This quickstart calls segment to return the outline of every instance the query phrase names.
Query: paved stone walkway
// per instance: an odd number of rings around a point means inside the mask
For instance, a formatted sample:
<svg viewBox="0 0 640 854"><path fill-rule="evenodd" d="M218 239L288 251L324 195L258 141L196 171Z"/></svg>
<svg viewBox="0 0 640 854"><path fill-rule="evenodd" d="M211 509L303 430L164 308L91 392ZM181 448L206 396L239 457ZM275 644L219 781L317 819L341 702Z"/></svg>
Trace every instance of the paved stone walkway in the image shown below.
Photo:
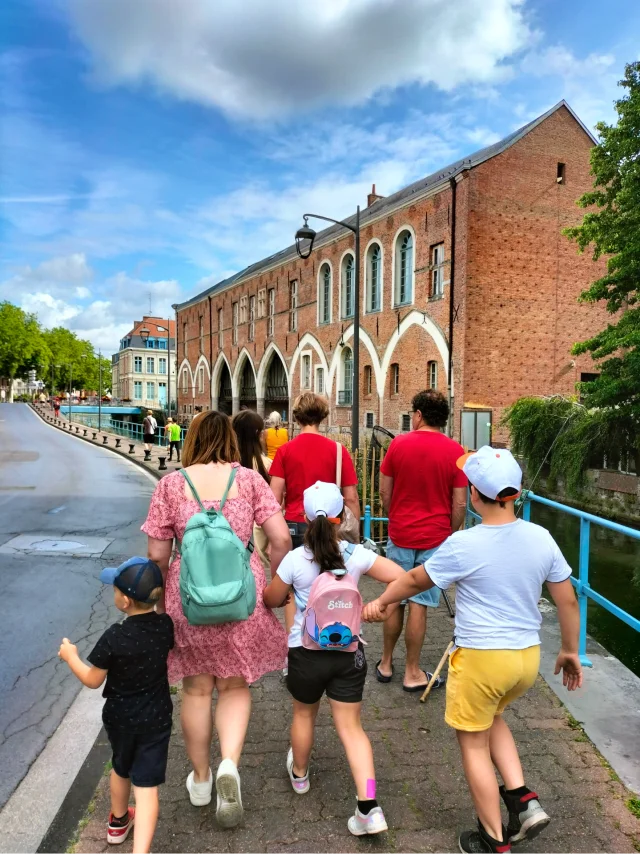
<svg viewBox="0 0 640 854"><path fill-rule="evenodd" d="M243 825L231 831L221 831L215 823L215 800L206 808L191 807L184 783L189 769L179 723L180 694L175 696L174 725L166 785L161 788L161 813L153 848L157 852L354 852L366 851L421 852L457 851L457 832L473 825L473 811L461 767L455 735L444 723L444 690L434 691L426 705L419 704L418 696L401 692L403 649L399 644L393 683L381 686L375 679L374 667L381 654L382 627L376 624L366 629L369 672L363 710L364 725L373 743L379 799L389 823L390 833L378 838L357 839L349 834L345 822L355 807L354 790L348 766L325 703L318 718L316 742L311 767L311 792L299 797L291 789L285 767L290 719L290 699L279 673L269 675L253 686L253 711L240 770L245 811ZM541 678L534 688L505 714L519 745L528 784L537 791L553 822L537 840L518 849L524 852L640 852L640 821L626 805L632 796L573 721ZM105 824L109 811L108 777L104 777L73 847L77 852L106 852ZM451 636L452 623L443 605L431 615L422 659L423 667L434 668ZM363 580L363 596L372 599L380 588L374 581ZM159 478L156 448L147 467ZM215 769L219 756L214 743L211 766ZM143 458L142 445L135 444L135 459ZM122 852L131 852L131 839L121 847ZM116 443L112 434L106 434L110 448ZM121 440L126 455L129 441Z"/></svg>

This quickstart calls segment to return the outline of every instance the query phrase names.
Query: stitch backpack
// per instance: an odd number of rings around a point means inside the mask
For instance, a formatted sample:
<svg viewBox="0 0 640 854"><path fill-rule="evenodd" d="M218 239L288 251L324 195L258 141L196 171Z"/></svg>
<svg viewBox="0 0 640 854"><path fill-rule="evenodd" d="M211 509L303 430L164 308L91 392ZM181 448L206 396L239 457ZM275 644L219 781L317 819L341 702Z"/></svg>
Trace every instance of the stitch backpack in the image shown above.
<svg viewBox="0 0 640 854"><path fill-rule="evenodd" d="M304 617L303 646L308 649L354 652L358 647L363 601L356 582L353 577L343 570L322 572L314 581L311 588ZM351 544L345 548L345 560L352 556L355 546Z"/></svg>
<svg viewBox="0 0 640 854"><path fill-rule="evenodd" d="M256 584L250 565L250 554L232 529L222 512L229 491L235 479L236 471L234 466L218 509L205 509L191 480L184 469L180 470L200 508L200 512L191 517L186 527L179 549L181 556L181 566L179 583L183 612L190 625L209 625L246 620L254 611L256 604Z"/></svg>

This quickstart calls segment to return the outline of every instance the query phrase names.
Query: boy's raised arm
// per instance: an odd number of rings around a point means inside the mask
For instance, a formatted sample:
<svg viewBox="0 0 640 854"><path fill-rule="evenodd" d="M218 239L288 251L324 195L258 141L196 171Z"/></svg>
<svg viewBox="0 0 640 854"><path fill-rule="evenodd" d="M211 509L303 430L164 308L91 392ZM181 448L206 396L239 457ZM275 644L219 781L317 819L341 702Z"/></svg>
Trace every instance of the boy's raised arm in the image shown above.
<svg viewBox="0 0 640 854"><path fill-rule="evenodd" d="M58 655L61 659L67 663L74 674L84 685L90 688L97 688L102 685L107 675L107 671L84 663L79 657L76 646L70 642L68 638L63 638Z"/></svg>

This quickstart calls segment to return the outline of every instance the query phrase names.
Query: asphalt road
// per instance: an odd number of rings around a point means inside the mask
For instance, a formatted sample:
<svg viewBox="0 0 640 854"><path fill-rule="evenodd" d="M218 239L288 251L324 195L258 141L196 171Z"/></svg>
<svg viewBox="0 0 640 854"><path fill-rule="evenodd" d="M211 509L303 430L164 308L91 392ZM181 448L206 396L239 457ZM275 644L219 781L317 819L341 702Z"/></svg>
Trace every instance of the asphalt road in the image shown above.
<svg viewBox="0 0 640 854"><path fill-rule="evenodd" d="M104 629L121 616L113 605L113 590L99 583L99 570L136 554L145 554L146 538L140 531L155 483L144 471L118 456L47 426L24 404L0 404L0 808L4 804L55 731L81 687L57 656L59 641L66 635L78 644L81 655L88 653Z"/></svg>

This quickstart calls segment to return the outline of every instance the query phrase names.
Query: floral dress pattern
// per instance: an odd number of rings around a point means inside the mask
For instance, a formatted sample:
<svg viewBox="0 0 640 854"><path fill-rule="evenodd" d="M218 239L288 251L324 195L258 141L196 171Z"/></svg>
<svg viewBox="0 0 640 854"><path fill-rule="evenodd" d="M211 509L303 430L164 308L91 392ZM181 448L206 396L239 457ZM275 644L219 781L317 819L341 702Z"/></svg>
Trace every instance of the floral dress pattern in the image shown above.
<svg viewBox="0 0 640 854"><path fill-rule="evenodd" d="M264 605L262 595L266 585L265 574L257 552L253 552L250 563L256 581L257 601L254 613L245 621L208 626L190 626L183 614L179 590L180 556L176 551L167 575L165 590L165 609L174 622L175 645L168 658L169 681L174 684L186 677L207 673L222 679L240 675L250 684L267 673L281 668L286 664L287 642L285 631L273 612ZM240 540L247 546L255 524L260 525L281 510L268 485L258 473L234 464L237 469L235 481L238 492L237 496L226 500L223 513ZM188 520L199 511L198 502L185 496L185 480L178 471L162 478L153 494L147 519L141 529L150 537L161 540L182 539ZM204 500L204 508L219 507L219 500Z"/></svg>

